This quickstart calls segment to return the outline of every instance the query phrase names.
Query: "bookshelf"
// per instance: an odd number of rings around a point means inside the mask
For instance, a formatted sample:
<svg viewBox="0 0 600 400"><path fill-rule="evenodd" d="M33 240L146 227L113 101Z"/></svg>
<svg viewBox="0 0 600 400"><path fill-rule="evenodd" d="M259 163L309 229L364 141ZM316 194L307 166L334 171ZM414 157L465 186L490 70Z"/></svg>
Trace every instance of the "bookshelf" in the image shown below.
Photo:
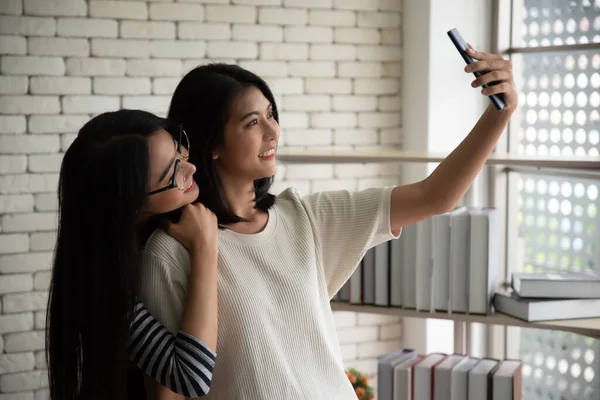
<svg viewBox="0 0 600 400"><path fill-rule="evenodd" d="M331 149L317 150L308 150L282 147L277 150L277 159L283 163L304 164L333 163L365 163L374 162L437 163L442 161L447 155L442 153L420 152L387 149L375 150L335 150ZM600 156L550 156L544 157L494 153L488 157L486 164L510 167L526 167L540 169L556 169L600 172Z"/></svg>
<svg viewBox="0 0 600 400"><path fill-rule="evenodd" d="M499 313L484 315L438 312L434 313L401 308L351 304L343 302L331 301L332 311L344 311L390 315L400 317L427 319L453 320L455 337L454 352L470 354L470 323L477 323L492 325L535 328L569 332L593 338L600 339L600 318L547 321L532 323ZM356 150L341 150L332 148L308 149L293 147L282 147L277 149L277 159L283 164L332 164L357 163L438 163L444 160L448 154L431 152L422 152L394 149ZM577 178L585 178L600 179L600 156L532 156L504 153L492 153L486 161L486 165L497 167L506 171L538 171L547 170L551 173L558 173Z"/></svg>
<svg viewBox="0 0 600 400"><path fill-rule="evenodd" d="M462 322L478 323L490 325L512 326L565 331L600 339L600 318L547 321L539 322L528 322L499 313L495 313L487 315L463 314L464 313L429 312L393 307L362 305L358 305L335 301L331 301L331 307L333 311L345 311L367 313L382 314L400 317L441 319Z"/></svg>

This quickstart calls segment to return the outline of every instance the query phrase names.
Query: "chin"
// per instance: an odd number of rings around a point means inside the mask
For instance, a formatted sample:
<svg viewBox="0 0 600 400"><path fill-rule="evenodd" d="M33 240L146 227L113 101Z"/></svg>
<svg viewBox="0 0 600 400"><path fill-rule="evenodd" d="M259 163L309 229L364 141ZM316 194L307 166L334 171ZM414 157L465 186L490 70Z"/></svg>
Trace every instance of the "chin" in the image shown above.
<svg viewBox="0 0 600 400"><path fill-rule="evenodd" d="M270 171L272 172L267 172L259 175L255 180L261 179L270 178L274 176L276 171Z"/></svg>
<svg viewBox="0 0 600 400"><path fill-rule="evenodd" d="M275 175L277 171L276 163L274 161L270 167L265 171L264 177L271 177Z"/></svg>
<svg viewBox="0 0 600 400"><path fill-rule="evenodd" d="M190 204L197 200L197 199L199 195L199 188L196 184L195 186L190 192L186 193L185 192L186 197L187 198L185 199L190 201L186 204Z"/></svg>

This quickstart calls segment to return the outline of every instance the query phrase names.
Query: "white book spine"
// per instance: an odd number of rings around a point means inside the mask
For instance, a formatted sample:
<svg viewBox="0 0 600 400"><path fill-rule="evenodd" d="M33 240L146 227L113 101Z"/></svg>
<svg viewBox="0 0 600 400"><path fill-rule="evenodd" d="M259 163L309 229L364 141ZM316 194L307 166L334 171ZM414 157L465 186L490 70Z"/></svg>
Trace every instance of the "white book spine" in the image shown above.
<svg viewBox="0 0 600 400"><path fill-rule="evenodd" d="M416 275L416 289L417 299L416 310L430 311L431 307L431 293L432 289L431 285L432 271L432 222L430 218L420 221L417 225L417 236Z"/></svg>
<svg viewBox="0 0 600 400"><path fill-rule="evenodd" d="M490 306L497 282L498 268L498 241L496 217L496 212L492 209L472 210L470 225L469 268L469 300L468 309L470 313L487 314L490 310Z"/></svg>
<svg viewBox="0 0 600 400"><path fill-rule="evenodd" d="M446 213L433 217L433 283L432 287L433 305L433 309L444 311L449 310L450 302L449 288L450 270L449 262L450 254L450 214Z"/></svg>
<svg viewBox="0 0 600 400"><path fill-rule="evenodd" d="M451 286L450 290L451 308L451 312L468 312L469 272L469 241L470 217L467 210L451 214L450 260L451 277L450 282Z"/></svg>

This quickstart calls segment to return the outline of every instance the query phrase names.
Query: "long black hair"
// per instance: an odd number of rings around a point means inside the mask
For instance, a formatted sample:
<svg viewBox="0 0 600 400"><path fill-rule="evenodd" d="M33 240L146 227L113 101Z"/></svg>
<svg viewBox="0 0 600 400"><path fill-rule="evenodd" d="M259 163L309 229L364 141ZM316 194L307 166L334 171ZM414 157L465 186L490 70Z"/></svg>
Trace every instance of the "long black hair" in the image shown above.
<svg viewBox="0 0 600 400"><path fill-rule="evenodd" d="M239 92L251 86L257 87L272 105L274 119L279 123L278 111L274 96L265 81L253 73L238 66L227 64L210 64L197 67L186 74L177 87L173 95L167 117L170 125L176 126L182 124L194 146L190 156L190 162L198 167L194 177L200 189L198 200L215 213L221 226L245 220L235 214L227 202L221 180L219 178L213 158L213 151L225 142L225 126L228 120L231 106ZM273 181L273 176L254 180L255 208L264 212L274 205L275 197L269 191Z"/></svg>
<svg viewBox="0 0 600 400"><path fill-rule="evenodd" d="M98 115L84 125L64 156L61 166L58 191L59 207L59 220L48 306L46 330L46 351L49 373L50 399L55 400L93 400L98 399L125 400L127 395L126 373L130 315L134 306L137 270L141 257L141 241L138 228L138 216L145 203L148 190L149 165L148 136L166 126L165 120L147 112L135 110L122 110Z"/></svg>

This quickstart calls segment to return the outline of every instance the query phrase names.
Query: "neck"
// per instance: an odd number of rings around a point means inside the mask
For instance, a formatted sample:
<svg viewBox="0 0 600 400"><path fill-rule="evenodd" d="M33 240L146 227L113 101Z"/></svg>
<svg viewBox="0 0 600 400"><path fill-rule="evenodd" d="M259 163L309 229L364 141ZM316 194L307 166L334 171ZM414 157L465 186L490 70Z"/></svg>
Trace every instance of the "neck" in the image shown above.
<svg viewBox="0 0 600 400"><path fill-rule="evenodd" d="M254 182L225 176L221 176L221 179L224 189L226 200L232 211L234 213L240 217L250 221L254 220L259 212L255 207L255 203Z"/></svg>

